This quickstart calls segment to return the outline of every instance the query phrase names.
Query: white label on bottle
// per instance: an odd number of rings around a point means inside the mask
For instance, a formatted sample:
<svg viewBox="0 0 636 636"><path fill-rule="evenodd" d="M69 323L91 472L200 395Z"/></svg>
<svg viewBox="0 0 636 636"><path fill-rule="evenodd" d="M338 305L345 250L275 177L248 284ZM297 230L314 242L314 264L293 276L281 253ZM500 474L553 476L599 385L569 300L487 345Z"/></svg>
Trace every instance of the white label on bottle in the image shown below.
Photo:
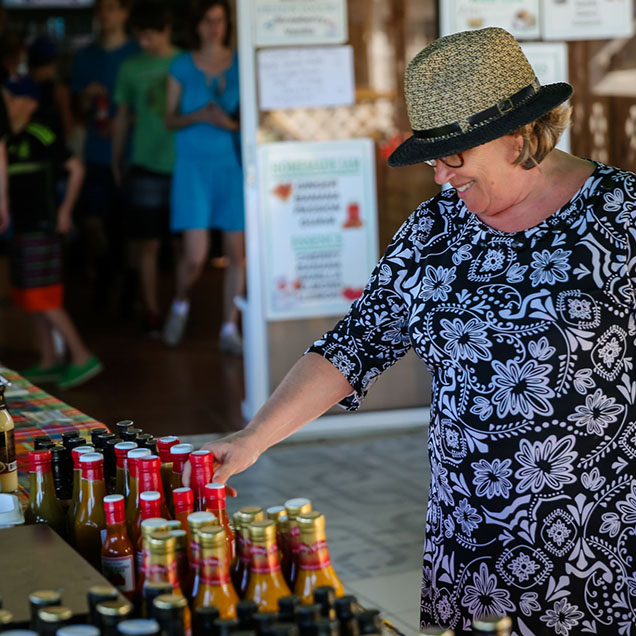
<svg viewBox="0 0 636 636"><path fill-rule="evenodd" d="M134 578L134 561L132 556L118 557L106 557L102 556L102 573L113 585L123 592L129 592L133 591L135 587Z"/></svg>

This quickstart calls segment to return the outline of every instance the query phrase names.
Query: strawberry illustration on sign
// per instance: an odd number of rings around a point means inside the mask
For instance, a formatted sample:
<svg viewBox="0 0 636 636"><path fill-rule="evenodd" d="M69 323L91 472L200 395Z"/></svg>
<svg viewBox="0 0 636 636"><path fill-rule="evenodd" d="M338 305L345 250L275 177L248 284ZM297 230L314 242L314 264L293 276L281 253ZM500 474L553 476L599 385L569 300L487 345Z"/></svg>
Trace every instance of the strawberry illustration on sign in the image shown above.
<svg viewBox="0 0 636 636"><path fill-rule="evenodd" d="M292 183L281 183L271 190L272 193L283 201L287 201L291 195L292 191Z"/></svg>
<svg viewBox="0 0 636 636"><path fill-rule="evenodd" d="M354 202L347 206L347 217L343 224L343 228L363 227L363 222L360 217L360 208L359 204Z"/></svg>
<svg viewBox="0 0 636 636"><path fill-rule="evenodd" d="M359 288L347 287L342 290L343 297L350 301L355 300L361 296L363 292L363 288L361 287Z"/></svg>

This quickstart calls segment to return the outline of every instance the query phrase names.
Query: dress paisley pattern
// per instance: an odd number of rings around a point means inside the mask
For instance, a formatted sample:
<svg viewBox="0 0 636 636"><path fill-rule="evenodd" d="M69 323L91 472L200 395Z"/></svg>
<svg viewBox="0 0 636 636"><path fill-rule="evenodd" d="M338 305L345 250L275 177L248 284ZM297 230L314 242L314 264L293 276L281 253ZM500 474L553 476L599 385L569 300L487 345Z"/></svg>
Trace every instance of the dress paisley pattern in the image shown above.
<svg viewBox="0 0 636 636"><path fill-rule="evenodd" d="M634 367L636 340L636 175L597 163L594 171L570 202L536 227L514 234L493 230L468 211L452 189L420 205L399 230L369 280L362 297L354 303L346 317L309 349L329 359L356 389L341 405L354 411L376 378L412 347L434 376L428 447L432 472L424 547L421 622L452 628L459 634L471 631L472 618L487 615L511 615L514 635L607 633L636 636L636 385Z"/></svg>

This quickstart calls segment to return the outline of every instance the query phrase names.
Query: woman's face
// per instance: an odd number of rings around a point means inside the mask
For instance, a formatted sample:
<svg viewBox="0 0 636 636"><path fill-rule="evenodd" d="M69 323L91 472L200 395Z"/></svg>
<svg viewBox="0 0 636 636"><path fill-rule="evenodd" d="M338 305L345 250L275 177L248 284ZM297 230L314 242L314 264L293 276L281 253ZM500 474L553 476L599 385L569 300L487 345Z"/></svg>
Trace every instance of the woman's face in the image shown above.
<svg viewBox="0 0 636 636"><path fill-rule="evenodd" d="M451 168L439 160L435 168L435 180L439 185L448 182L457 190L458 196L465 204L468 209L484 220L505 211L525 195L523 177L528 172L520 166L513 163L518 156L522 145L521 137L505 136L463 152L464 164L458 168Z"/></svg>
<svg viewBox="0 0 636 636"><path fill-rule="evenodd" d="M227 33L227 17L224 8L218 4L209 8L198 25L198 33L202 43L215 44L223 44Z"/></svg>

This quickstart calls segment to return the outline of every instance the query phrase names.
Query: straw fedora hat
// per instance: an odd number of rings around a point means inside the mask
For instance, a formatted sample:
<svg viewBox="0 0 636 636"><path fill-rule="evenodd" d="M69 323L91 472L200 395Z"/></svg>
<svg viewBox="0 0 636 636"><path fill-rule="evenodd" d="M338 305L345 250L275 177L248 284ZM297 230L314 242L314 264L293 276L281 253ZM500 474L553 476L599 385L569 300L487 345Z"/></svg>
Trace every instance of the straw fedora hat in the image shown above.
<svg viewBox="0 0 636 636"><path fill-rule="evenodd" d="M389 166L405 166L458 153L501 137L538 118L568 99L572 93L572 88L567 82L540 86L531 66L514 37L503 29L492 27L478 30L456 33L436 40L418 54L408 65L405 75L405 94L408 116L414 133L389 156Z"/></svg>

